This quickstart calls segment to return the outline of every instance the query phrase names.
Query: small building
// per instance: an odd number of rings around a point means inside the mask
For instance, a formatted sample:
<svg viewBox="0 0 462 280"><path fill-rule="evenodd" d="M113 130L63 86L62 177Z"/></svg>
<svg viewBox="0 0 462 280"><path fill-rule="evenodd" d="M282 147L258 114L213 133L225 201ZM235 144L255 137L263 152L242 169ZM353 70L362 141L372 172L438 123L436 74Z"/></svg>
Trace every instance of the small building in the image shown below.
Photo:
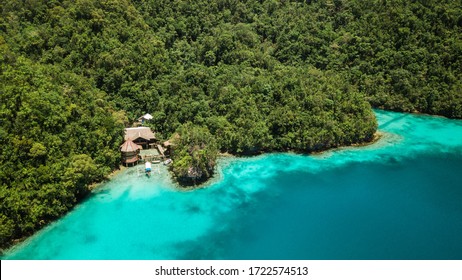
<svg viewBox="0 0 462 280"><path fill-rule="evenodd" d="M150 147L155 145L156 141L156 139L155 135L151 130L149 127L136 127L132 128L127 128L125 129L125 133L124 140L126 141L130 139L131 140L136 144L146 149L150 148Z"/></svg>
<svg viewBox="0 0 462 280"><path fill-rule="evenodd" d="M138 117L138 121L142 124L143 124L148 121L154 118L153 117L153 116L148 113L144 115L139 118Z"/></svg>
<svg viewBox="0 0 462 280"><path fill-rule="evenodd" d="M165 152L164 148L160 145L157 145L157 149L159 153L162 157L165 157Z"/></svg>
<svg viewBox="0 0 462 280"><path fill-rule="evenodd" d="M139 152L140 154L141 147L129 139L128 138L120 147L120 149L122 157L122 163L127 166L132 165L136 165L140 159Z"/></svg>
<svg viewBox="0 0 462 280"><path fill-rule="evenodd" d="M172 150L174 148L175 144L175 142L180 141L180 135L177 133L175 133L171 138L171 139L164 142L163 143L163 148L164 146L163 153L166 157L171 156Z"/></svg>

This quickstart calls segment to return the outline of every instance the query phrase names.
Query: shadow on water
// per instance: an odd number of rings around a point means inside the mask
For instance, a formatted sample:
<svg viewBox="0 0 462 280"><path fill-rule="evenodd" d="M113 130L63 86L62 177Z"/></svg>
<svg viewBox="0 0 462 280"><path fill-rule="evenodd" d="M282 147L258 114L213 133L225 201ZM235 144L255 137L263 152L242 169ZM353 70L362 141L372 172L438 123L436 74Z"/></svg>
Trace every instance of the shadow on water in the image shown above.
<svg viewBox="0 0 462 280"><path fill-rule="evenodd" d="M380 129L383 129L396 122L408 117L408 115L406 114L402 115L399 115L396 117L380 125L379 126Z"/></svg>
<svg viewBox="0 0 462 280"><path fill-rule="evenodd" d="M150 179L145 178L144 169L130 169L113 179L111 183L97 190L83 205L76 208L76 214L68 216L7 258L16 259L124 259L377 259L462 259L462 219L462 187L458 172L462 167L462 123L431 118L437 126L431 126L432 122L406 114L384 112L377 116L387 137L381 140L385 144L370 148L333 152L327 156L302 156L286 154L262 156L258 158L224 160L217 180L207 187L193 191L173 191L166 175L156 182L157 174Z"/></svg>

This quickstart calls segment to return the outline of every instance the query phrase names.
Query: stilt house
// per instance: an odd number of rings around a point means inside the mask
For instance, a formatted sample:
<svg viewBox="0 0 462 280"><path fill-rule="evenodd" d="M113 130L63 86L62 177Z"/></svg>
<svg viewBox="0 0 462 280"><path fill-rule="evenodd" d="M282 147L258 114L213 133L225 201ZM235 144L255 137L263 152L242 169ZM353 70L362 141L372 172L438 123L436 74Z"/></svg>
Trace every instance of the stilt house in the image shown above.
<svg viewBox="0 0 462 280"><path fill-rule="evenodd" d="M120 149L122 157L122 163L127 166L134 165L136 165L140 159L139 153L140 153L141 146L138 145L129 139L128 138L120 147Z"/></svg>

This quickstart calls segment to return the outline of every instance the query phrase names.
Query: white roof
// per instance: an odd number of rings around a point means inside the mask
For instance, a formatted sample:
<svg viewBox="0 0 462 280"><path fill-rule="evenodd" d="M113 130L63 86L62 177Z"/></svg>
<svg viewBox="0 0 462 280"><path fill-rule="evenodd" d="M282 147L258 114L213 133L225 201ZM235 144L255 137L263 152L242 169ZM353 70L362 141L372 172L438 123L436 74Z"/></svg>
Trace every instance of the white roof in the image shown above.
<svg viewBox="0 0 462 280"><path fill-rule="evenodd" d="M139 118L140 119L144 119L148 120L153 119L152 115L151 115L148 113Z"/></svg>

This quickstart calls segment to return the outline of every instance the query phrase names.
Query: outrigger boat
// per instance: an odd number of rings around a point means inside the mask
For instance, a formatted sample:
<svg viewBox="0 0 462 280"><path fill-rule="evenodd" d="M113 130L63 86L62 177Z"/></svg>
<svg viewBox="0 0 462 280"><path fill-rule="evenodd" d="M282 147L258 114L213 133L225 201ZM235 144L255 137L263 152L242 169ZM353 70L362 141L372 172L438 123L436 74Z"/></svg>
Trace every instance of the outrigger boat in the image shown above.
<svg viewBox="0 0 462 280"><path fill-rule="evenodd" d="M151 162L147 161L145 164L145 172L148 177L150 177L150 174L152 170L151 167Z"/></svg>

